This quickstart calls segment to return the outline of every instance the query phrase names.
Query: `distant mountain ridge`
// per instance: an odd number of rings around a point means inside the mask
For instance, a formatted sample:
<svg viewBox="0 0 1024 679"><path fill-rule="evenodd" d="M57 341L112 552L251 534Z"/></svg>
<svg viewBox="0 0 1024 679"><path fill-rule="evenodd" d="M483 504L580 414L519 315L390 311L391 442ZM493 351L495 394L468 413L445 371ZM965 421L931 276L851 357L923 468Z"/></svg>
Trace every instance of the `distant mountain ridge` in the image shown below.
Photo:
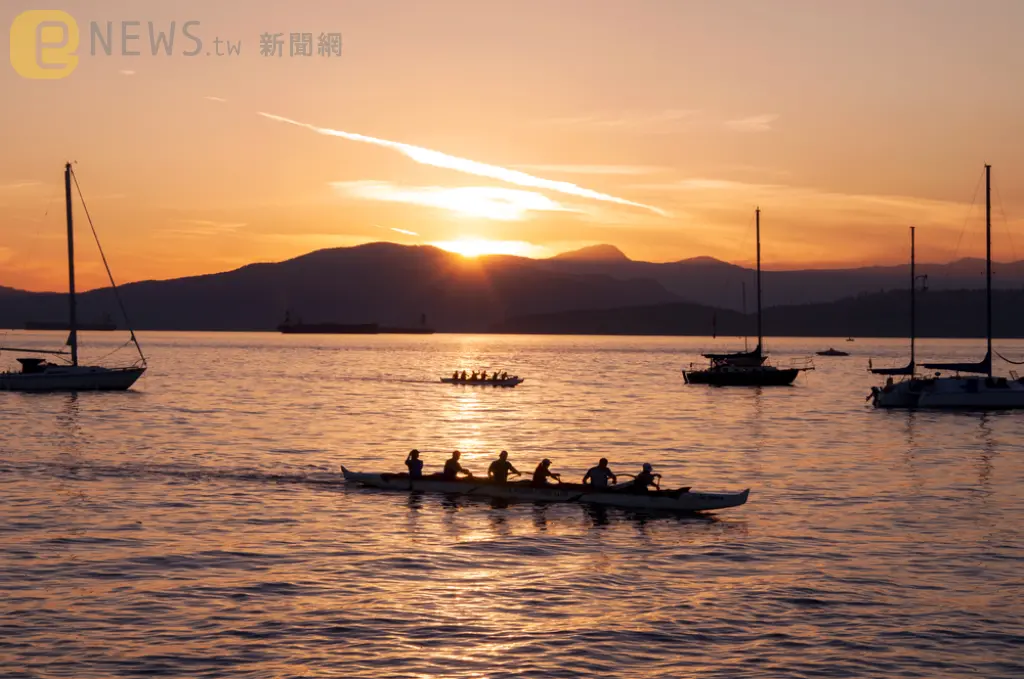
<svg viewBox="0 0 1024 679"><path fill-rule="evenodd" d="M615 246L606 244L600 244L558 254L551 258L557 260L596 261L608 262L621 261L632 261L620 249Z"/></svg>
<svg viewBox="0 0 1024 679"><path fill-rule="evenodd" d="M741 289L745 283L748 311L755 309L754 271L705 257L662 264L634 261L612 246L594 246L560 257L538 260L509 256L489 256L470 259L430 246L407 246L390 243L372 243L353 247L320 250L281 262L251 264L232 271L163 281L145 281L124 285L120 289L134 327L141 329L198 330L271 330L290 312L304 322L371 323L402 326L417 325L423 313L429 325L440 331L485 332L518 317L684 303L733 312L742 309ZM906 290L909 273L906 265L829 271L768 271L763 273L765 307L826 303L881 291ZM34 293L0 287L0 327L21 328L27 320L63 320L67 315L67 302L64 293ZM962 260L946 265L918 265L918 273L929 275L928 285L933 291L983 288L983 261ZM100 318L109 313L118 321L117 306L109 289L79 294L80 318ZM1024 288L1024 262L994 265L996 288Z"/></svg>
<svg viewBox="0 0 1024 679"><path fill-rule="evenodd" d="M493 332L535 334L575 334L719 336L725 342L732 337L756 337L756 315L683 302L610 309L581 310L516 317L492 328ZM813 337L909 337L909 290L859 295L834 302L774 307L765 310L763 322L766 336ZM951 337L980 338L985 336L985 293L978 289L919 293L917 301L917 336L922 337ZM1016 312L1024 305L1024 290L998 290L993 293L993 332L996 337L1024 338L1024 316Z"/></svg>

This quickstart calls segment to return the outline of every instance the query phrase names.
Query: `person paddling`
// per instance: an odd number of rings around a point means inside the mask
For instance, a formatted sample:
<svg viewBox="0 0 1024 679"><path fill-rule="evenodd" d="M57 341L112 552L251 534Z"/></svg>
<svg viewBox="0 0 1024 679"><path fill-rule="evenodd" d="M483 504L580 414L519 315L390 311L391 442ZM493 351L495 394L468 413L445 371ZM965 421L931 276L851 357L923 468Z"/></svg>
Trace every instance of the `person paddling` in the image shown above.
<svg viewBox="0 0 1024 679"><path fill-rule="evenodd" d="M546 458L540 462L535 471L532 478L532 485L537 486L548 486L547 478L553 478L560 483L561 483L559 474L553 473L550 470L551 461Z"/></svg>
<svg viewBox="0 0 1024 679"><path fill-rule="evenodd" d="M418 479L422 478L423 461L419 458L420 454L418 450L414 449L408 454L404 464L407 466L410 479Z"/></svg>
<svg viewBox="0 0 1024 679"><path fill-rule="evenodd" d="M648 493L651 485L660 490L659 482L654 479L660 479L661 475L653 472L652 464L644 463L640 474L636 475L632 484L631 492L644 493Z"/></svg>
<svg viewBox="0 0 1024 679"><path fill-rule="evenodd" d="M460 464L459 460L461 456L460 452L456 450L452 454L451 458L446 461L442 475L443 480L452 481L458 480L458 475L463 474L467 477L473 477L472 473L466 469Z"/></svg>
<svg viewBox="0 0 1024 679"><path fill-rule="evenodd" d="M594 489L604 489L608 488L610 478L612 484L617 483L617 476L608 468L608 460L605 458L601 458L597 466L593 467L588 470L583 478L582 482L585 486L590 480L590 486Z"/></svg>
<svg viewBox="0 0 1024 679"><path fill-rule="evenodd" d="M508 452L503 450L500 454L498 459L493 461L490 465L488 471L488 477L496 483L507 483L509 472L518 476L522 474L508 461Z"/></svg>

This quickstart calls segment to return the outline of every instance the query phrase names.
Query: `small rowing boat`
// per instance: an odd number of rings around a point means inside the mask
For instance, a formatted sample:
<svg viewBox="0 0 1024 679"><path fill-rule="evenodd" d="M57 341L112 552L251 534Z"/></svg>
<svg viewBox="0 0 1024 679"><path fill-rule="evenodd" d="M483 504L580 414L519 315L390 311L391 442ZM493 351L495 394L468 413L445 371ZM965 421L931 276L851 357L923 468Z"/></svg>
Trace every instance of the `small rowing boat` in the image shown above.
<svg viewBox="0 0 1024 679"><path fill-rule="evenodd" d="M385 490L440 493L503 499L514 501L559 503L584 503L615 507L683 512L703 512L739 506L747 502L750 488L739 492L696 492L686 488L638 493L627 491L629 484L620 484L600 491L580 484L560 484L538 487L527 481L508 483L498 483L486 479L472 478L449 481L434 476L411 480L407 474L358 473L341 466L345 480L369 487Z"/></svg>
<svg viewBox="0 0 1024 679"><path fill-rule="evenodd" d="M472 386L514 387L526 380L517 376L511 376L505 379L494 380L488 379L458 379L450 377L444 377L440 378L441 383L450 384Z"/></svg>

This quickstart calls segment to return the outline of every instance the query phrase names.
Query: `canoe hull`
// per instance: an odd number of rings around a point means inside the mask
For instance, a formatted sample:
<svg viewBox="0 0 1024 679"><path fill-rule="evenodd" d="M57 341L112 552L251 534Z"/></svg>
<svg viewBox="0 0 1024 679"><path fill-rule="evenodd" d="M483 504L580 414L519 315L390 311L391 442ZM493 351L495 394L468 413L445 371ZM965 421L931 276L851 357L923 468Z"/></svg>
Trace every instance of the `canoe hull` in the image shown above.
<svg viewBox="0 0 1024 679"><path fill-rule="evenodd" d="M468 386L480 386L503 387L510 388L522 383L526 379L517 377L494 381L492 380L457 380L449 377L440 379L441 383Z"/></svg>
<svg viewBox="0 0 1024 679"><path fill-rule="evenodd" d="M496 483L480 479L452 481L429 477L413 480L406 475L354 472L342 467L346 481L358 483L364 486L385 490L440 493L503 499L513 501L557 503L582 503L624 508L688 512L711 511L744 505L748 499L749 489L739 492L693 492L689 490L653 492L645 494L609 490L597 493L585 485L569 484L534 487L527 482L511 483Z"/></svg>

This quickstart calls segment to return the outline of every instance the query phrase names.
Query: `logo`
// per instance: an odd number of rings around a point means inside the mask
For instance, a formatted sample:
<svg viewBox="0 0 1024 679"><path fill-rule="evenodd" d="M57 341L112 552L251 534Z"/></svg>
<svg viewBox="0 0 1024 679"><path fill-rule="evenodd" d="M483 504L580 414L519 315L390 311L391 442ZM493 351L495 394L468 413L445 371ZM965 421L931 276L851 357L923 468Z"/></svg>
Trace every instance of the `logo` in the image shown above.
<svg viewBox="0 0 1024 679"><path fill-rule="evenodd" d="M69 76L77 66L79 57L74 54L79 45L79 28L74 18L65 12L57 10L29 10L18 15L12 23L10 31L10 61L15 71L23 77L31 79L59 79Z"/></svg>

